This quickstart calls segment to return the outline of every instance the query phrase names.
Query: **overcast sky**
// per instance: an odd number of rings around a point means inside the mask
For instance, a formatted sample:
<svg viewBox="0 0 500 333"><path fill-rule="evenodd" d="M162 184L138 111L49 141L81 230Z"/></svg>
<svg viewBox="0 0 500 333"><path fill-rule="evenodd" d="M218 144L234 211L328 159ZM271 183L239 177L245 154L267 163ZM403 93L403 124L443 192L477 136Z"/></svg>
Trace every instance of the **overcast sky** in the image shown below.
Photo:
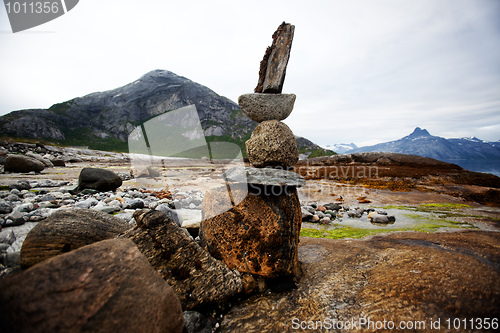
<svg viewBox="0 0 500 333"><path fill-rule="evenodd" d="M4 6L0 11L0 115L19 109L49 107L53 104L98 91L113 89L126 84L155 69L166 69L204 85L234 101L242 94L252 92L257 82L259 65L266 48L272 43L271 35L283 20L295 25L295 34L283 92L297 94L294 111L285 121L295 133L322 145L353 142L360 146L395 140L409 134L417 126L428 129L431 134L446 137L474 136L491 141L500 140L500 0L408 0L248 1L81 0L75 8L63 16L35 28L12 34Z"/></svg>

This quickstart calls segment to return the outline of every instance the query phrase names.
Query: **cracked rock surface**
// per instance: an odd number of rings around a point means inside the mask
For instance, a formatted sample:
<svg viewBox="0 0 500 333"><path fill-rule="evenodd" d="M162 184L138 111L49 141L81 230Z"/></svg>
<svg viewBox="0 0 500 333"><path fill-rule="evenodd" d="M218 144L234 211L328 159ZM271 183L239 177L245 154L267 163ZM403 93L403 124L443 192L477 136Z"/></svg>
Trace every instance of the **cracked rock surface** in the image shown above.
<svg viewBox="0 0 500 333"><path fill-rule="evenodd" d="M122 237L132 240L146 257L162 278L174 289L180 300L184 311L208 304L221 302L240 292L242 287L242 283L239 273L228 268L223 262L215 259L206 252L180 227L162 212L144 209L133 213L138 225L134 228L126 232Z"/></svg>

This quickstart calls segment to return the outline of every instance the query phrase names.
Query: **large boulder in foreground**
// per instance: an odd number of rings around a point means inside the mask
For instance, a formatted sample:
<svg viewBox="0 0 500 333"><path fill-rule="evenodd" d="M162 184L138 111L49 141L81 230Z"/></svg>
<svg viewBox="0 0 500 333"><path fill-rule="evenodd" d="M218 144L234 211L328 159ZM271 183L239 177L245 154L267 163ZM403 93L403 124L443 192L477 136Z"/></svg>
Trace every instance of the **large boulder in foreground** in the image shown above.
<svg viewBox="0 0 500 333"><path fill-rule="evenodd" d="M43 163L34 158L28 156L22 155L8 155L5 161L4 170L10 172L23 173L27 173L32 171L37 172L41 172L46 167Z"/></svg>
<svg viewBox="0 0 500 333"><path fill-rule="evenodd" d="M251 185L246 192L246 183L239 186L231 186L233 202L240 202L232 206L230 200L223 200L228 196L226 187L222 187L209 191L205 195L203 203L204 218L200 230L200 238L202 246L214 257L223 261L231 268L241 272L259 275L267 278L292 277L297 274L297 253L302 217L300 204L295 187Z"/></svg>
<svg viewBox="0 0 500 333"><path fill-rule="evenodd" d="M107 240L83 247L75 251L55 257L18 274L0 280L0 332L153 332L183 332L183 316L179 301L171 287L159 276L133 242L125 239Z"/></svg>
<svg viewBox="0 0 500 333"><path fill-rule="evenodd" d="M241 291L242 283L239 273L231 270L222 262L213 258L206 252L181 228L164 213L160 211L143 209L134 213L134 217L137 222L137 226L121 236L131 239L146 256L153 267L168 283L178 295L184 310L194 309L207 304L222 302Z"/></svg>
<svg viewBox="0 0 500 333"><path fill-rule="evenodd" d="M102 240L113 238L129 229L130 225L122 219L114 217L108 214L89 209L69 209L57 211L44 220L38 223L27 235L21 250L21 266L25 268L32 266L40 262L50 258Z"/></svg>
<svg viewBox="0 0 500 333"><path fill-rule="evenodd" d="M122 179L118 175L111 171L106 169L94 168L85 168L80 172L77 190L91 189L103 192L116 190L120 186L122 185Z"/></svg>

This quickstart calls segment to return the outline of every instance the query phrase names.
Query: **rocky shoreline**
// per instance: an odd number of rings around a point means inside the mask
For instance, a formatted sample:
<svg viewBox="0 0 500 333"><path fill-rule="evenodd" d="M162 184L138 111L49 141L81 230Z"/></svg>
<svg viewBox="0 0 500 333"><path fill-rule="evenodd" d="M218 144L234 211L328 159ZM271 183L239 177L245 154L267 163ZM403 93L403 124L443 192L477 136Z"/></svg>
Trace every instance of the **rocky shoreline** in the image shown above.
<svg viewBox="0 0 500 333"><path fill-rule="evenodd" d="M424 177L416 178L421 186L433 187L433 191L393 192L389 189L352 184L352 180L324 178L314 175L322 165L310 165L309 173L304 173L306 184L299 192L302 227L299 249L299 259L302 272L291 286L293 291L284 292L271 281L262 281L249 275L231 277L233 292L239 288L245 291L236 299L230 299L215 311L213 307L197 306L184 312L184 323L193 327L193 323L201 320L206 331L198 329L189 332L209 332L216 328L221 331L264 330L289 330L295 318L335 318L340 320L378 313L375 304L376 293L366 294L374 283L384 283L388 289L391 281L380 282L385 271L377 269L377 262L389 265L396 264L403 254L409 260L425 260L426 252L421 250L422 244L430 244L435 257L445 259L444 255L461 256L470 262L480 257L487 258L487 262L480 260L478 268L486 272L478 279L483 287L475 287L465 268L457 269L456 278L464 280L464 288L490 288L492 293L481 295L489 304L476 307L474 314L494 316L500 287L489 279L499 272L500 254L497 248L498 224L499 211L435 189L451 185L431 183ZM40 172L15 173L0 171L0 247L1 251L0 274L3 279L21 271L20 256L22 245L29 231L52 216L76 210L94 212L115 218L131 230L129 238L138 242L146 235L139 232L148 225L146 234L169 235L144 220L144 212L151 211L166 216L185 232L177 235L188 244L195 244L202 216L202 206L205 192L213 186L228 166L222 162L208 165L190 161L178 161L154 175L143 178L135 177L127 154L101 152L78 148L65 148L31 144L8 143L0 152L5 159L8 154L35 155L49 161L63 160L66 166L47 166ZM469 207L457 217L459 229L443 227L434 230L442 231L465 230L449 234L431 233L390 233L392 229L387 229L388 236L378 235L355 240L348 237L359 237L349 232L336 241L338 230L351 230L348 226L366 224L376 228L402 225L401 214L394 216L394 210L387 205L413 204L413 208L431 202L444 202L453 207ZM459 299L461 303L477 302L475 296L454 291L455 284L444 284L446 292L439 294L440 299L428 298L429 304L445 304L447 309L444 313L419 306L422 295L413 294L412 302L397 294L389 297L390 301L383 306L385 313L393 319L402 318L409 307L418 308L419 317L459 314L473 315L461 306L450 303L452 299ZM75 191L81 171L90 166L113 170L123 184L113 191L101 191L86 189ZM349 293L349 286L342 284L328 287L320 277L319 269L327 270L327 281L340 281L337 275L328 267L342 267L341 273L356 287ZM184 271L173 269L176 274L169 283L180 296L185 287L175 284ZM395 252L380 249L373 239L393 245ZM465 240L469 243L466 253L452 245L461 240ZM438 281L449 273L439 269L431 274ZM192 261L195 272L209 258ZM453 215L445 210L430 214L434 217ZM333 298L326 300L322 295L333 287ZM157 266L158 270L164 269L166 281L172 268ZM355 273L362 266L371 277ZM370 305L364 313L359 307L361 301ZM396 287L409 283L402 276ZM217 268L212 278L217 280L221 268ZM349 250L358 253L361 257L348 256ZM304 165L299 163L295 169L299 174ZM290 315L285 318L278 314L288 310ZM395 181L385 175L378 180ZM362 259L365 255L368 260L366 268ZM407 270L423 272L420 267ZM395 306L402 310L389 312ZM121 248L127 248L128 244L120 243ZM461 184L469 189L475 185ZM395 276L399 273L395 271L388 274ZM477 227L484 231L469 230ZM209 294L216 295L214 288ZM228 299L221 293L221 299Z"/></svg>
<svg viewBox="0 0 500 333"><path fill-rule="evenodd" d="M18 255L21 249L22 243L26 235L33 226L58 211L68 209L89 209L113 215L134 226L135 222L133 215L135 211L145 208L154 209L164 212L180 225L184 223L184 227L201 222L201 204L203 197L203 193L194 191L157 191L153 191L142 188L130 188L113 192L100 192L89 190L73 195L69 193L74 187L68 182L59 182L48 180L44 180L39 183L32 182L33 188L20 190L14 187L26 186L27 182L21 181L17 184L12 185L13 190L0 190L0 226L3 230L0 242L11 245L2 249L9 257ZM12 269L16 270L17 265L10 259L4 259L7 271L2 270L0 265L0 275L7 273ZM187 216L183 220L182 216Z"/></svg>
<svg viewBox="0 0 500 333"><path fill-rule="evenodd" d="M500 207L500 177L490 174L465 170L457 165L421 156L381 152L369 152L348 154L314 158L298 162L295 168L296 172L309 180L322 180L326 179L353 185L358 185L374 189L387 189L399 192L409 192L414 191L439 193L452 196L468 202L475 202L486 205Z"/></svg>

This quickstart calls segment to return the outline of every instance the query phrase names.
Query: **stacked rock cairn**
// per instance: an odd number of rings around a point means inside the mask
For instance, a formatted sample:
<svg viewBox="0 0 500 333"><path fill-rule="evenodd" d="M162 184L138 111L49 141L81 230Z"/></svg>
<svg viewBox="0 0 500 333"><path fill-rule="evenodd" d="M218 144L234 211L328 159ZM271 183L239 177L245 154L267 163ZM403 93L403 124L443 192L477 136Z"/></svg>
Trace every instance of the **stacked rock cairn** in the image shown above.
<svg viewBox="0 0 500 333"><path fill-rule="evenodd" d="M206 193L203 205L204 218L200 231L200 243L212 256L225 262L231 269L235 269L244 274L244 278L253 279L258 286L261 280L268 281L293 281L298 272L298 246L301 223L301 210L296 187L301 186L305 183L304 178L291 171L298 160L298 149L294 135L287 125L282 122L292 112L296 96L292 94L281 94L294 32L294 26L283 22L273 35L273 45L267 49L259 70L259 82L254 94L246 94L239 97L238 102L245 115L259 123L246 143L246 152L252 167L235 167L226 171L222 177L232 185L229 191L231 206L222 201L230 186L219 188ZM220 210L224 206L228 208Z"/></svg>

